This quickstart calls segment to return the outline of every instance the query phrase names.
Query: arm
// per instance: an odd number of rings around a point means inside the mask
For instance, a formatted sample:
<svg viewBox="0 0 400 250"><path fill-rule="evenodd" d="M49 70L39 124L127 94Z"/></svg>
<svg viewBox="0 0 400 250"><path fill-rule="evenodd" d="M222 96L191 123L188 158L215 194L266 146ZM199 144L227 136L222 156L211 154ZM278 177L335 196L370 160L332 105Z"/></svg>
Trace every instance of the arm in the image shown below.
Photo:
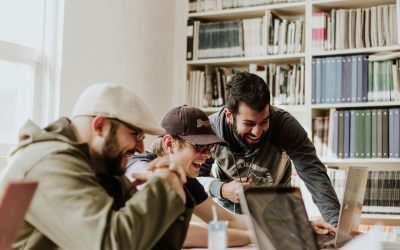
<svg viewBox="0 0 400 250"><path fill-rule="evenodd" d="M228 227L231 228L243 230L247 230L245 218L245 215L233 214L224 209L219 205L212 200L212 198L209 198L203 202L195 207L194 212L194 214L207 223L208 223L212 220L213 220L212 208L213 204L216 208L217 216L218 216L218 220L224 220L229 222Z"/></svg>
<svg viewBox="0 0 400 250"><path fill-rule="evenodd" d="M26 220L62 249L151 249L167 229L186 209L181 199L168 182L157 176L152 176L142 191L136 193L125 203L125 207L117 211L113 211L111 207L113 200L97 182L93 173L86 161L75 156L68 154L57 154L46 157L27 174L26 178L39 180L40 184L27 214ZM169 174L172 174L177 182L178 177L166 169Z"/></svg>
<svg viewBox="0 0 400 250"><path fill-rule="evenodd" d="M199 176L197 177L198 181L202 184L207 194L211 197L218 198L222 198L221 191L222 185L225 183L220 181L212 176L211 171L212 167L215 162L216 161L212 158L208 158L201 166L201 168L199 172Z"/></svg>
<svg viewBox="0 0 400 250"><path fill-rule="evenodd" d="M208 225L202 223L190 222L189 228L185 242L183 246L185 248L207 248L208 244ZM228 247L232 247L243 246L251 244L250 237L248 231L239 230L235 229L227 228L228 243Z"/></svg>
<svg viewBox="0 0 400 250"><path fill-rule="evenodd" d="M327 174L325 167L316 155L316 151L313 144L309 139L306 132L296 119L289 115L287 113L280 123L279 137L283 139L283 147L290 158L293 162L298 175L301 178L312 195L313 200L319 209L325 221L335 226L337 225L339 215L340 205L338 199Z"/></svg>

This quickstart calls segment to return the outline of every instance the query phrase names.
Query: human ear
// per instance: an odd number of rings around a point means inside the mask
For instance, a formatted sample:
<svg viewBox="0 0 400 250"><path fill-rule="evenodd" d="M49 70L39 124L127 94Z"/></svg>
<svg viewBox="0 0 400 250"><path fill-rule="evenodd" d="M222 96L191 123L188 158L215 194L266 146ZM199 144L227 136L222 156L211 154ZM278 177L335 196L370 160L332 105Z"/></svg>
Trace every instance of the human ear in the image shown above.
<svg viewBox="0 0 400 250"><path fill-rule="evenodd" d="M174 138L170 135L165 135L163 138L163 145L165 149L169 154L173 154L173 150Z"/></svg>
<svg viewBox="0 0 400 250"><path fill-rule="evenodd" d="M105 131L106 124L110 126L109 122L106 117L100 116L96 116L92 121L92 129L96 135L102 137L106 136Z"/></svg>
<svg viewBox="0 0 400 250"><path fill-rule="evenodd" d="M227 120L229 124L233 124L233 116L229 109L227 108L225 108L224 112L226 116Z"/></svg>

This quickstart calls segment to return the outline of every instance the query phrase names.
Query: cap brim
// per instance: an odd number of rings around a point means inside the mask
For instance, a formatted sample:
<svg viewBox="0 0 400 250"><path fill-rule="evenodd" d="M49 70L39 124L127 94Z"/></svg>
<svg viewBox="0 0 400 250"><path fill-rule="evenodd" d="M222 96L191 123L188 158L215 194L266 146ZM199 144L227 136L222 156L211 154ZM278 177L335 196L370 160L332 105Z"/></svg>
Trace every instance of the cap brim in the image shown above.
<svg viewBox="0 0 400 250"><path fill-rule="evenodd" d="M148 126L145 128L140 128L146 133L144 134L157 135L162 135L166 133L166 130L159 126L154 126L150 127Z"/></svg>
<svg viewBox="0 0 400 250"><path fill-rule="evenodd" d="M188 135L184 136L180 135L179 137L189 142L193 143L197 145L201 145L218 144L224 146L228 146L229 144L229 143L212 134L202 134L200 135Z"/></svg>

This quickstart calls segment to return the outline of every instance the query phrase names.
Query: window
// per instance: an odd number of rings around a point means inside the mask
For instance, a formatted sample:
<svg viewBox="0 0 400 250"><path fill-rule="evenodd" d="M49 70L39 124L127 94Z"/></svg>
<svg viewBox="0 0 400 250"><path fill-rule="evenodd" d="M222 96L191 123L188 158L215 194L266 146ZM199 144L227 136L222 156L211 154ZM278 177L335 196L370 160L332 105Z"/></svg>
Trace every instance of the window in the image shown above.
<svg viewBox="0 0 400 250"><path fill-rule="evenodd" d="M61 66L61 54L64 1L42 0L13 0L11 1L0 1L0 156L6 155L9 149L18 142L18 133L23 124L29 119L42 127L58 118L59 104L59 89Z"/></svg>

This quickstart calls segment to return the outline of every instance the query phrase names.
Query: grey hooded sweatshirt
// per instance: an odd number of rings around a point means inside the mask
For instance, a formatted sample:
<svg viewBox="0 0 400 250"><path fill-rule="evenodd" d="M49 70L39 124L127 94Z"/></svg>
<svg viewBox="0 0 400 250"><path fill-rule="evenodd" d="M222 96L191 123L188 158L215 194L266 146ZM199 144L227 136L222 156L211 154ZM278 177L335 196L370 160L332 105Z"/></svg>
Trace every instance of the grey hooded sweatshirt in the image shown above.
<svg viewBox="0 0 400 250"><path fill-rule="evenodd" d="M242 213L239 205L221 197L221 188L223 184L241 177L246 177L250 167L250 172L253 177L251 181L252 186L274 186L278 185L289 186L291 182L292 167L291 162L293 162L297 173L312 195L313 200L319 209L325 221L336 227L339 215L340 205L337 196L327 175L325 167L316 155L316 151L306 132L296 119L286 111L270 106L269 110L270 120L269 128L262 139L261 146L255 150L250 150L244 154L239 153L237 142L227 121L224 112L225 107L219 112L209 116L215 135L229 143L229 147L218 145L212 155L201 167L198 179L210 197L218 198L218 203L234 213Z"/></svg>

